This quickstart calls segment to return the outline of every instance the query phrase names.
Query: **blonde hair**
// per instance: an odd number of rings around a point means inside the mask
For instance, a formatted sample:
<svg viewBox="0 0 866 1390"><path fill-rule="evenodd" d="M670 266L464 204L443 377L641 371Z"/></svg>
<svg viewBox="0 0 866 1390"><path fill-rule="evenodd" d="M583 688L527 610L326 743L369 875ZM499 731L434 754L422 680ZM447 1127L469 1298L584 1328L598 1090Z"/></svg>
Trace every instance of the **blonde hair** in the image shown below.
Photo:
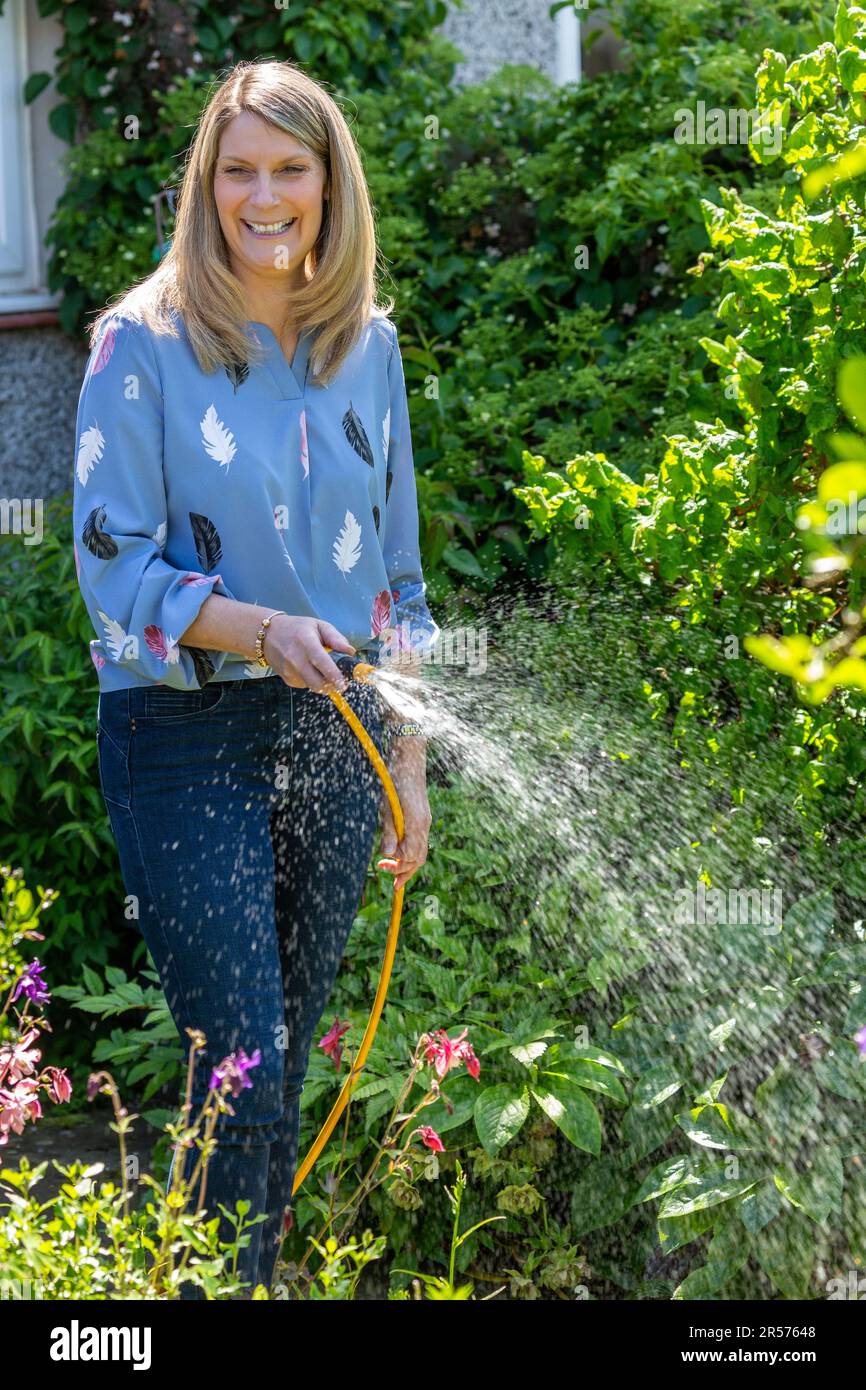
<svg viewBox="0 0 866 1390"><path fill-rule="evenodd" d="M223 128L241 112L253 113L294 137L322 161L329 184L320 233L307 258L313 273L307 285L286 298L286 323L318 331L309 358L310 380L317 385L328 385L372 317L386 319L395 306L392 298L383 307L375 304L380 257L368 187L355 141L341 110L324 88L286 60L242 61L232 67L201 113L185 164L177 197L175 227L170 247L155 270L99 313L89 330L90 346L95 345L105 319L120 312L147 324L153 331L178 336L172 315L179 312L200 367L205 373L262 357L242 327L247 320L241 283L232 271L213 193L214 172Z"/></svg>

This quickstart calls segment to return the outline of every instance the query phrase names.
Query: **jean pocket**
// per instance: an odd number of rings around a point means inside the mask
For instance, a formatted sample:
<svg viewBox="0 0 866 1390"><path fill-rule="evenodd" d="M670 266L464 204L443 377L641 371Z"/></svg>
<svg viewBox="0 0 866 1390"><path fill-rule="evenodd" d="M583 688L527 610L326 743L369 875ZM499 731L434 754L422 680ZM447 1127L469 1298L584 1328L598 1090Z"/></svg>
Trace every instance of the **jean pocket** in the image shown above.
<svg viewBox="0 0 866 1390"><path fill-rule="evenodd" d="M97 732L113 746L118 755L125 760L128 755L130 732L129 690L107 691L100 692L97 705Z"/></svg>
<svg viewBox="0 0 866 1390"><path fill-rule="evenodd" d="M97 730L97 754L100 786L106 806L116 805L128 811L130 805L130 788L128 756L111 737L104 726L100 723Z"/></svg>
<svg viewBox="0 0 866 1390"><path fill-rule="evenodd" d="M167 722L184 721L207 715L221 703L226 693L226 681L206 685L203 689L187 690L156 686L142 690L139 718L155 722Z"/></svg>

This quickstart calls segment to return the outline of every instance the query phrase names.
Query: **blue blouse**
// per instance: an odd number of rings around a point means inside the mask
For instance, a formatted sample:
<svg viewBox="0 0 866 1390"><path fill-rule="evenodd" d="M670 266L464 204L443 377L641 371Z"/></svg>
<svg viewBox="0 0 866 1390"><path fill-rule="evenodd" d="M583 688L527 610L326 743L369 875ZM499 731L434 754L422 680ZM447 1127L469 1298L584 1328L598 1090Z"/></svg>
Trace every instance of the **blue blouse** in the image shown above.
<svg viewBox="0 0 866 1390"><path fill-rule="evenodd" d="M97 638L89 643L101 691L159 683L179 689L198 689L207 682L275 674L239 654L186 646L178 642L210 593L331 622L374 662L385 646L429 651L441 634L427 607L420 560L416 487L403 365L394 324L374 314L329 387L307 384L312 331L302 331L290 366L274 333L263 323L248 320L244 330L265 348L264 361L203 373L178 316L179 338L155 333L131 316L111 315L89 357L78 405L73 503L74 547L78 581Z"/></svg>

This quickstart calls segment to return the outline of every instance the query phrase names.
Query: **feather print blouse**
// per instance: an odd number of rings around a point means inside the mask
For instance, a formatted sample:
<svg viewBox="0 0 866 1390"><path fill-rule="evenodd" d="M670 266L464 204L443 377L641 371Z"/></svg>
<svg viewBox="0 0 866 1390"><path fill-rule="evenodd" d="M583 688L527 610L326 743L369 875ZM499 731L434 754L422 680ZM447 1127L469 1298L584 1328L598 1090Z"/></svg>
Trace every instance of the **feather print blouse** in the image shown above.
<svg viewBox="0 0 866 1390"><path fill-rule="evenodd" d="M274 674L239 654L186 646L179 641L210 593L331 622L362 652L380 647L429 649L441 634L427 607L419 551L417 497L403 366L395 326L374 314L328 388L306 383L312 334L302 331L291 366L268 326L248 320L244 330L266 349L264 361L203 374L178 317L179 338L154 333L133 317L109 316L89 358L79 398L73 488L74 549L79 585L96 634L89 647L102 691L159 683L179 689L198 689L208 682Z"/></svg>

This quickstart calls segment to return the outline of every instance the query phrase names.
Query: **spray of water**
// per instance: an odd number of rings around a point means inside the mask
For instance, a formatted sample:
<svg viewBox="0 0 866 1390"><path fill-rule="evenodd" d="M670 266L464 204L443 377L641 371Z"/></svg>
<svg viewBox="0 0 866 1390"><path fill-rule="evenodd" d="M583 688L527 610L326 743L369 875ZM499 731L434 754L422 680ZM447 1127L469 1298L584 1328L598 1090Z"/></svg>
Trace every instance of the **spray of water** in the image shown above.
<svg viewBox="0 0 866 1390"><path fill-rule="evenodd" d="M554 1013L568 1013L592 1044L616 1052L635 1081L630 1117L609 1132L610 1157L600 1162L574 1156L569 1207L577 1232L594 1230L593 1208L610 1210L608 1187L623 1187L669 1155L686 1152L760 1180L755 1193L771 1204L779 1194L774 1173L830 1194L824 1224L817 1228L796 1204L781 1199L779 1270L789 1268L792 1291L800 1268L819 1250L812 1283L802 1296L824 1296L824 1283L855 1265L855 1247L843 1233L834 1173L858 1148L861 1125L849 1075L858 988L849 957L863 939L862 925L832 867L833 855L803 799L802 767L773 736L749 741L735 718L695 720L688 728L657 698L667 675L651 642L652 619L632 592L608 584L556 596L544 593L482 617L488 656L484 670L431 660L419 676L379 670L373 681L402 718L418 721L429 735L432 799L459 808L457 823L444 819L429 858L455 844L472 848L481 875L487 862L509 866L507 890L492 888L504 931L513 928L515 909L527 930L531 955ZM677 1277L704 1258L698 1244L665 1262L657 1245L647 1247L644 1278ZM627 1278L628 1248L604 1248L609 1278ZM686 1118L710 1099L727 1108L704 1113L704 1128ZM684 671L694 658L694 645L685 633L677 659ZM846 1189L850 1210L863 1213L860 1187ZM708 677L724 689L722 655ZM773 1296L753 1270L754 1297ZM695 662L695 688L707 681ZM517 1020L503 1008L503 1028ZM789 694L780 692L780 721Z"/></svg>

